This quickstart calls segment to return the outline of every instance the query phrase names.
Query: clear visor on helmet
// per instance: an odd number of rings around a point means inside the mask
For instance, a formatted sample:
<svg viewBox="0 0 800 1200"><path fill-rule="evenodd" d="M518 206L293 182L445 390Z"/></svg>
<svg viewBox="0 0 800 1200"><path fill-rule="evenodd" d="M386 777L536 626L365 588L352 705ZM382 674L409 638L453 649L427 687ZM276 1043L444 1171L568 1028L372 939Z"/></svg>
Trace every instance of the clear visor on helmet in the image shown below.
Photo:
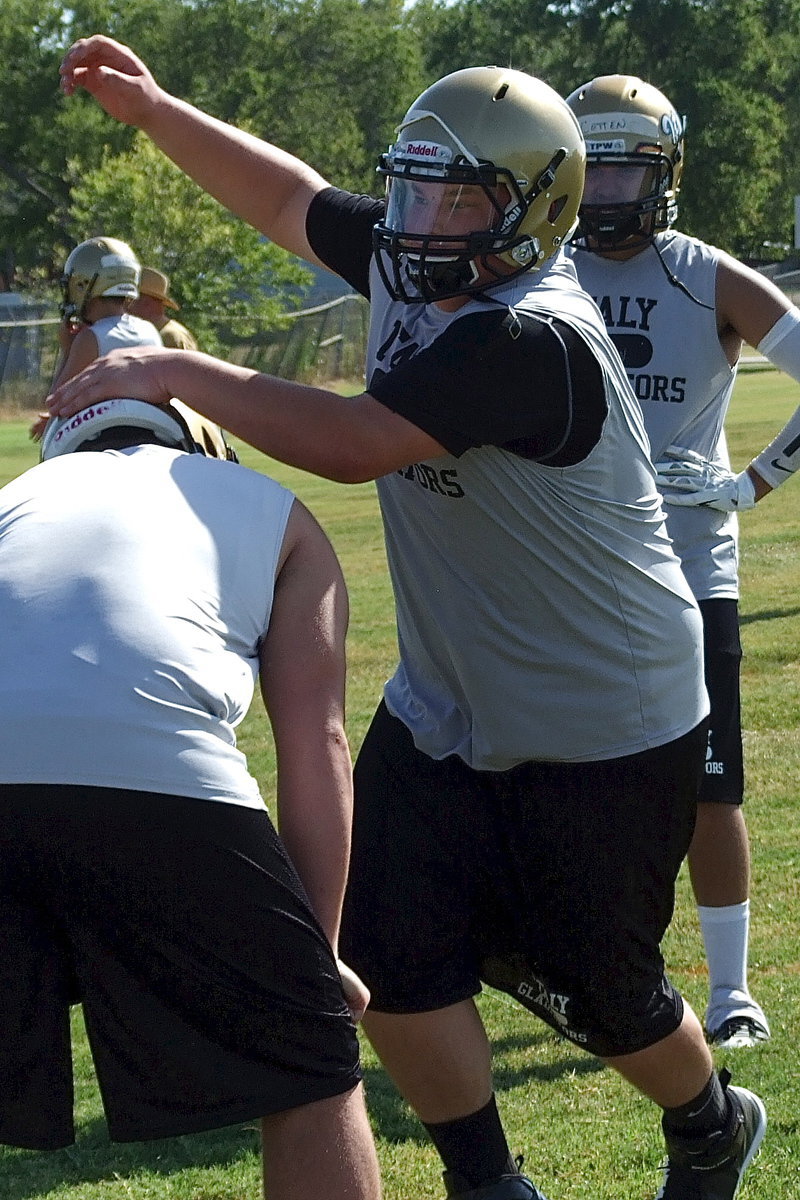
<svg viewBox="0 0 800 1200"><path fill-rule="evenodd" d="M657 146L638 146L635 152L615 154L588 152L582 204L606 207L628 205L640 205L644 201L656 201L666 195L672 184L672 164Z"/></svg>
<svg viewBox="0 0 800 1200"><path fill-rule="evenodd" d="M583 203L595 205L607 205L630 204L659 194L664 172L660 164L632 162L628 160L620 163L596 162L587 164Z"/></svg>
<svg viewBox="0 0 800 1200"><path fill-rule="evenodd" d="M584 188L579 214L581 223L573 240L585 249L600 252L646 244L659 229L668 228L676 212L672 193L673 167L669 159L656 146L647 146L628 153L590 152L588 156Z"/></svg>
<svg viewBox="0 0 800 1200"><path fill-rule="evenodd" d="M388 180L385 225L391 231L403 235L405 244L412 248L414 237L434 239L429 245L433 249L439 242L443 250L467 244L470 234L492 232L500 227L511 194L505 185L494 185L395 177Z"/></svg>

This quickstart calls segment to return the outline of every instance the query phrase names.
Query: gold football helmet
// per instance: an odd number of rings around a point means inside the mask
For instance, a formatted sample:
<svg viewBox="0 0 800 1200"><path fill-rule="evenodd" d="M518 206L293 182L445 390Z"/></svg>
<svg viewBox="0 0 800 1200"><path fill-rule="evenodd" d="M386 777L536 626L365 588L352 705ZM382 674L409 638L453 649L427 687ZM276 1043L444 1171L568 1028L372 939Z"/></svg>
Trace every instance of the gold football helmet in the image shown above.
<svg viewBox="0 0 800 1200"><path fill-rule="evenodd" d="M386 213L374 230L375 257L382 279L394 300L425 302L475 293L498 285L523 272L541 267L566 240L576 221L584 177L585 150L579 126L569 107L547 84L521 71L488 66L458 70L434 83L412 104L398 129L397 140L381 158L378 170L386 179Z"/></svg>
<svg viewBox="0 0 800 1200"><path fill-rule="evenodd" d="M635 76L618 74L598 77L571 92L566 101L577 117L586 142L587 154L586 184L576 242L586 249L600 251L648 243L658 231L671 227L677 216L677 200L683 166L685 121L662 92Z"/></svg>
<svg viewBox="0 0 800 1200"><path fill-rule="evenodd" d="M138 286L141 268L136 256L130 246L119 240L107 237L94 237L79 244L68 256L60 282L63 298L61 308L62 316L84 320L86 306L90 299L97 297L126 297L134 299L138 296Z"/></svg>

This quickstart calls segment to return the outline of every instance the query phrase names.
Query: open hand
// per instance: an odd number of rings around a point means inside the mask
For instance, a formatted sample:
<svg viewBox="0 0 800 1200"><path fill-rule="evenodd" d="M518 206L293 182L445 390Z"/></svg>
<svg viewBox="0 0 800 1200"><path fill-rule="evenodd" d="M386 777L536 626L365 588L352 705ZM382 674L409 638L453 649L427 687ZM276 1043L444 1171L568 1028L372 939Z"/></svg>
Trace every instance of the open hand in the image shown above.
<svg viewBox="0 0 800 1200"><path fill-rule="evenodd" d="M91 362L85 369L56 388L45 400L50 416L68 417L87 407L104 399L125 398L145 400L157 404L166 404L173 397L164 379L168 363L177 355L188 353L155 347L137 347L128 349L117 349Z"/></svg>

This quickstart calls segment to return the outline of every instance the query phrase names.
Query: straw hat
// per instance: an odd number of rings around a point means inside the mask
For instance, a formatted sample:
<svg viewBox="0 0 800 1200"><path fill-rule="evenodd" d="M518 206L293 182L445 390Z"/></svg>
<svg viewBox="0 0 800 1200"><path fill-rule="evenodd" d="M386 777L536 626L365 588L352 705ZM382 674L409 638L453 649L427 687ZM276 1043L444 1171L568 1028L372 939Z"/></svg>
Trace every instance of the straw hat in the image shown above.
<svg viewBox="0 0 800 1200"><path fill-rule="evenodd" d="M179 310L180 306L168 295L170 281L167 275L155 269L148 267L142 267L139 285L139 292L163 302L165 306L174 310Z"/></svg>

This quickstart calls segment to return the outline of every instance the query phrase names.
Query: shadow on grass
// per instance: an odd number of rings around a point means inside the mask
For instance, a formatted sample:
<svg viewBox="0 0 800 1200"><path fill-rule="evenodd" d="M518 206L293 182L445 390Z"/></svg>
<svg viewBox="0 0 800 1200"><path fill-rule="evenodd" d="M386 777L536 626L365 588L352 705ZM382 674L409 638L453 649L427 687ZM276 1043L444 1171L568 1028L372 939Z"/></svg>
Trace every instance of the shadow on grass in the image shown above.
<svg viewBox="0 0 800 1200"><path fill-rule="evenodd" d="M260 1150L259 1133L254 1125L240 1125L210 1132L154 1141L130 1143L110 1143L104 1120L98 1119L78 1128L76 1144L58 1151L36 1152L6 1148L0 1154L0 1192L5 1200L28 1200L61 1188L100 1183L139 1174L166 1176L190 1168L227 1167Z"/></svg>
<svg viewBox="0 0 800 1200"><path fill-rule="evenodd" d="M740 613L739 620L742 626L760 622L791 617L795 617L800 615L800 607L776 609L758 611L745 614Z"/></svg>

